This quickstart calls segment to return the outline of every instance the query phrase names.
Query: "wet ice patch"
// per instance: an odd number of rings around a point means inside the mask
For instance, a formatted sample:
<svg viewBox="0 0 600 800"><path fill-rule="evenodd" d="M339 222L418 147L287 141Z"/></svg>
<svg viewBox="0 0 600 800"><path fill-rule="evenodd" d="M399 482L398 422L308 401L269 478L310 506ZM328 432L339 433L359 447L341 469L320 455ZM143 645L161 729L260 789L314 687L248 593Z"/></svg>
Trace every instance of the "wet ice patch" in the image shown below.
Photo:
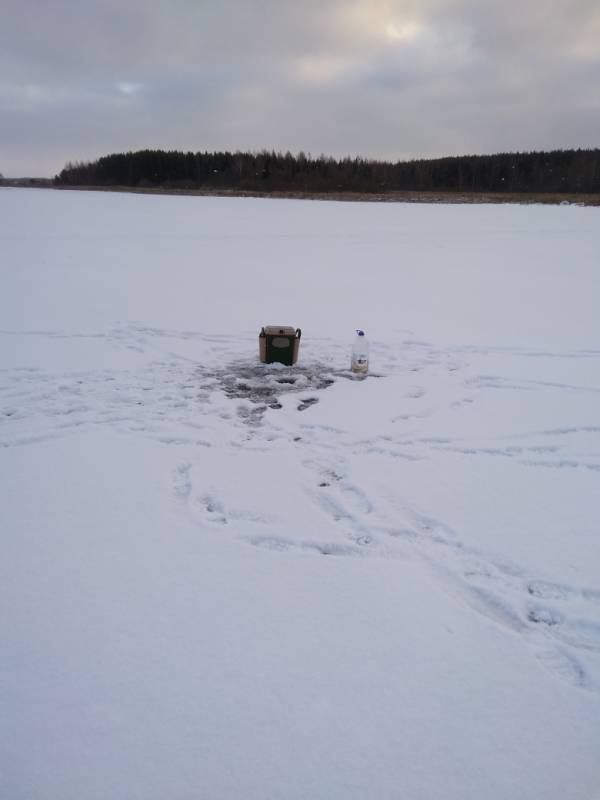
<svg viewBox="0 0 600 800"><path fill-rule="evenodd" d="M369 377L384 377L378 374L356 375L349 370L334 369L330 366L320 362L303 363L292 366L277 363L267 364L239 360L231 363L222 368L202 369L197 370L204 385L220 389L227 398L247 400L257 404L265 404L272 408L281 407L279 401L282 396L291 393L308 393L325 389L333 385L339 377L351 380L363 380ZM315 403L317 399L309 396L302 402Z"/></svg>
<svg viewBox="0 0 600 800"><path fill-rule="evenodd" d="M293 392L307 392L325 389L335 383L335 372L325 364L317 363L296 365L291 367L276 363L272 364L252 363L237 361L221 369L202 371L202 378L211 380L228 398L247 400L255 404L265 404L272 408L282 407L279 402L280 396Z"/></svg>

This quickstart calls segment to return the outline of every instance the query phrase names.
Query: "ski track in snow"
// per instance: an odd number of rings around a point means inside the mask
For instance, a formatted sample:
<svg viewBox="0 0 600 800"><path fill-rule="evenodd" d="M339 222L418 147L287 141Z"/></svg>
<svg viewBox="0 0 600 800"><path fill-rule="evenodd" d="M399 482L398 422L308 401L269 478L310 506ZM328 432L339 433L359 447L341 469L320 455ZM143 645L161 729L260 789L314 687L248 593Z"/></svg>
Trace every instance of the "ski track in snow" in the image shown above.
<svg viewBox="0 0 600 800"><path fill-rule="evenodd" d="M576 687L599 692L585 665L585 659L600 657L600 588L563 585L533 574L466 545L459 532L406 501L388 487L373 497L353 478L353 461L365 456L403 462L421 461L447 454L470 459L505 459L531 469L579 470L600 476L600 425L586 423L535 429L479 439L427 434L427 427L446 413L465 414L491 392L554 392L587 395L600 392L600 386L476 372L476 365L489 354L552 363L581 359L600 359L600 350L561 353L503 348L438 348L421 341L405 340L400 349L374 342L371 359L379 371L366 379L402 378L404 387L383 434L361 436L340 426L313 421L311 411L337 381L352 380L351 374L309 357L292 370L267 370L242 355L250 337L218 336L125 324L105 333L74 334L51 331L0 331L2 337L41 337L52 340L99 340L146 358L138 369L90 369L58 374L35 368L0 369L0 448L16 448L102 427L127 435L147 437L170 447L185 447L187 456L172 473L172 496L201 524L263 550L307 556L315 555L422 559L438 575L447 592L468 607L528 643L544 668ZM306 480L302 488L307 506L321 523L314 536L282 536L278 515L225 503L216 484L195 483L193 449L217 447L230 453L244 447L267 452L279 442L292 442ZM210 355L210 364L177 353L177 347L191 343ZM343 362L347 347L332 341L320 341L320 351Z"/></svg>

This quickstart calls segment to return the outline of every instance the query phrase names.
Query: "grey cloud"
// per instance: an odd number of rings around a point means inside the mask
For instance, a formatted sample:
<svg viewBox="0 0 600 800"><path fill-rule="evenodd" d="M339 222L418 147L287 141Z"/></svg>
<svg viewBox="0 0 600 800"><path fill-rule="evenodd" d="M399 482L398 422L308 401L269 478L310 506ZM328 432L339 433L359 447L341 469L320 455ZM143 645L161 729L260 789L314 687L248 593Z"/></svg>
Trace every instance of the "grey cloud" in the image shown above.
<svg viewBox="0 0 600 800"><path fill-rule="evenodd" d="M125 1L5 0L0 42L0 170L5 174L54 174L69 160L92 158L110 151L146 146L187 149L275 149L396 158L453 153L598 145L600 65L600 9L595 0L418 0L305 0L301 3L276 0L224 0L220 3L194 0Z"/></svg>

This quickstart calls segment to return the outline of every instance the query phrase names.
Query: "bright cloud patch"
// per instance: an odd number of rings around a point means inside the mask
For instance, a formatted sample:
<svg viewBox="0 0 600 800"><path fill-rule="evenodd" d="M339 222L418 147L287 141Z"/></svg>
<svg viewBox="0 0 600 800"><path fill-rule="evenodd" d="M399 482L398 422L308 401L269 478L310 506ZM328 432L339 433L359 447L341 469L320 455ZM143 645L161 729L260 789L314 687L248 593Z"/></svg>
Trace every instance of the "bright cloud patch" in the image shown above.
<svg viewBox="0 0 600 800"><path fill-rule="evenodd" d="M143 88L143 84L134 82L123 81L119 81L116 85L119 92L125 95L132 96L138 94Z"/></svg>
<svg viewBox="0 0 600 800"><path fill-rule="evenodd" d="M386 27L386 35L391 40L403 42L408 42L417 38L422 31L422 26L415 22L410 22L403 24L392 23L391 22Z"/></svg>

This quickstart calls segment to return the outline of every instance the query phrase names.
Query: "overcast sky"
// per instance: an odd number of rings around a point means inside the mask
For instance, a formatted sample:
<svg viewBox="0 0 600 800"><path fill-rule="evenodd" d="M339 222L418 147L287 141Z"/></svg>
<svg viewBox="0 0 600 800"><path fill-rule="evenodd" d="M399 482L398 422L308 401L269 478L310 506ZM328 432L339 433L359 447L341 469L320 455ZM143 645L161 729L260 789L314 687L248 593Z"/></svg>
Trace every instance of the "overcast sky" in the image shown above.
<svg viewBox="0 0 600 800"><path fill-rule="evenodd" d="M274 150L400 159L435 155L600 146L600 0L153 0L2 0L0 23L0 171L6 176L53 176L69 160L89 160L108 153L145 147L188 150Z"/></svg>

